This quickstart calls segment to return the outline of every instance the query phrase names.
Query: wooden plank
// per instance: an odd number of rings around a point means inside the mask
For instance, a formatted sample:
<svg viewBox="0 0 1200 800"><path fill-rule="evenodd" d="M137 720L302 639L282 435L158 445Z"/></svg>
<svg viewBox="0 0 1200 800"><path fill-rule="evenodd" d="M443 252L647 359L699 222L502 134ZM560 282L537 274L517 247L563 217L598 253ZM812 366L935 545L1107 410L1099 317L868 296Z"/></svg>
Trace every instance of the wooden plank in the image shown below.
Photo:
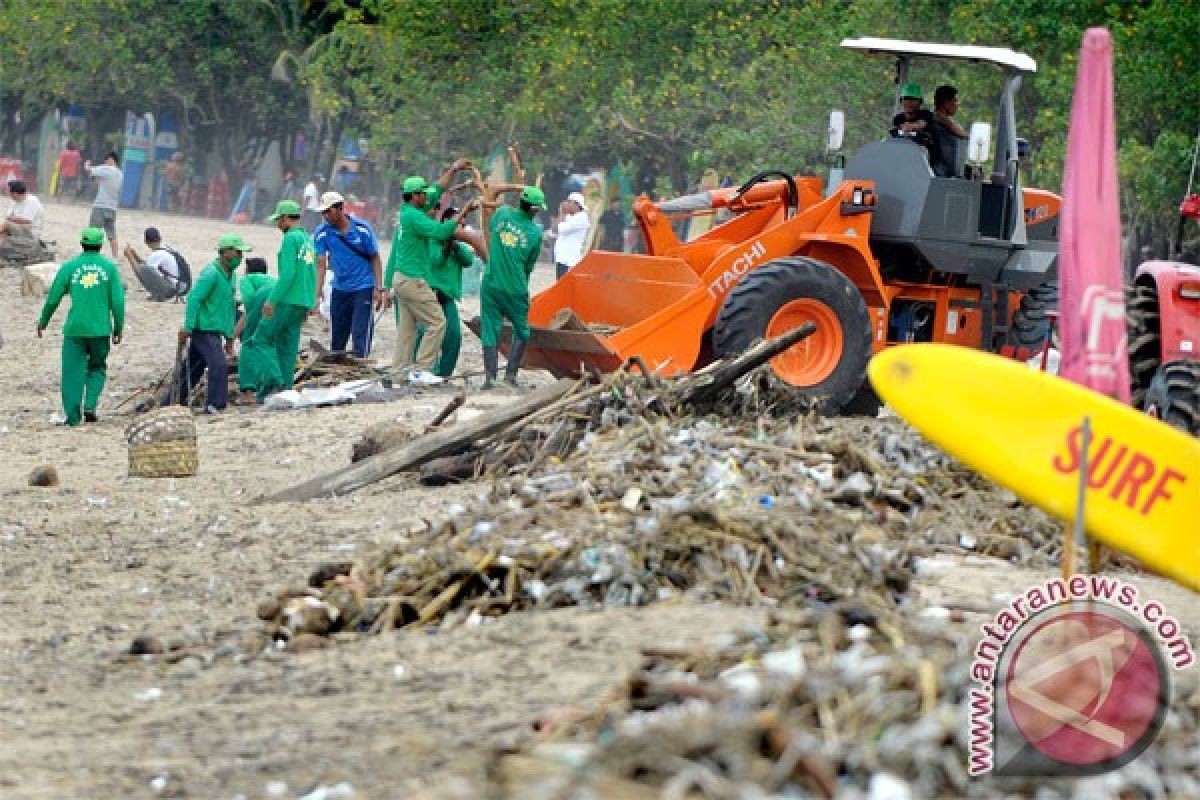
<svg viewBox="0 0 1200 800"><path fill-rule="evenodd" d="M402 471L415 468L433 459L462 452L479 439L492 435L534 412L559 400L581 384L576 380L560 379L556 383L540 388L510 404L496 408L480 416L445 430L438 429L411 442L400 448L379 453L356 463L260 499L258 503L273 502L297 502L312 499L346 494Z"/></svg>

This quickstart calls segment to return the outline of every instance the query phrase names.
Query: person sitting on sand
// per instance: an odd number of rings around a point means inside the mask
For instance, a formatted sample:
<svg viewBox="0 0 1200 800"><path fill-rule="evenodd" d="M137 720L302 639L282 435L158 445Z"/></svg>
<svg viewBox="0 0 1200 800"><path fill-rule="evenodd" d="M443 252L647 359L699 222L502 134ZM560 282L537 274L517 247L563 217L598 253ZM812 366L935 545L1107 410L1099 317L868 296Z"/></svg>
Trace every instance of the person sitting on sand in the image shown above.
<svg viewBox="0 0 1200 800"><path fill-rule="evenodd" d="M178 254L172 249L164 245L161 234L155 227L147 227L144 233L144 241L150 252L144 259L129 244L124 248L123 255L141 284L149 294L152 301L160 302L175 299L180 303L190 287L184 277Z"/></svg>

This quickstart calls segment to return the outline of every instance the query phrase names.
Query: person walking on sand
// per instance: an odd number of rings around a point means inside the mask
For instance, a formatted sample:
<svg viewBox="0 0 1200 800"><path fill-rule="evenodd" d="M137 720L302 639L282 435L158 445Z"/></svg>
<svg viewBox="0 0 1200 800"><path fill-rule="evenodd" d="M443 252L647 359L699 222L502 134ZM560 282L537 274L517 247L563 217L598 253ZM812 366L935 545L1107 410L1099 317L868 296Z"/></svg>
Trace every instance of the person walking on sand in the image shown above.
<svg viewBox="0 0 1200 800"><path fill-rule="evenodd" d="M498 209L489 222L488 258L481 284L481 336L485 374L484 390L496 387L498 364L498 345L505 318L512 323L512 340L503 382L516 389L518 372L530 334L527 316L530 305L529 278L535 266L542 245L542 230L532 221L535 215L546 208L544 194L538 187L526 186L521 193L519 209L506 205Z"/></svg>
<svg viewBox="0 0 1200 800"><path fill-rule="evenodd" d="M104 240L104 232L94 226L83 229L80 240L83 253L63 264L50 287L37 324L37 335L40 339L64 296L70 295L71 307L64 325L61 358L61 397L66 425L77 426L82 421L93 422L97 420L97 408L106 380L106 368L110 345L120 344L124 323L124 287L116 264L100 253Z"/></svg>
<svg viewBox="0 0 1200 800"><path fill-rule="evenodd" d="M205 414L216 414L226 409L228 398L228 367L227 356L232 355L235 323L235 303L234 276L245 252L252 250L238 234L222 235L217 244L217 258L202 269L193 289L188 295L184 322L178 334L179 345L187 345L186 368L178 375L177 398L179 405L188 406L191 388L197 386L204 373L208 372Z"/></svg>
<svg viewBox="0 0 1200 800"><path fill-rule="evenodd" d="M90 161L86 161L84 166L89 175L97 181L97 191L92 205L89 226L103 229L109 242L113 260L119 259L118 240L115 225L118 202L123 181L123 173L119 168L119 158L115 152L111 152L106 155L105 164L93 166Z"/></svg>
<svg viewBox="0 0 1200 800"><path fill-rule="evenodd" d="M307 313L316 306L316 257L311 237L300 223L301 207L293 201L280 201L270 218L284 235L277 256L277 281L261 310L262 319L248 345L244 347L240 364L247 364L254 378L256 393L260 400L267 394L279 388L290 389L293 384L302 326Z"/></svg>

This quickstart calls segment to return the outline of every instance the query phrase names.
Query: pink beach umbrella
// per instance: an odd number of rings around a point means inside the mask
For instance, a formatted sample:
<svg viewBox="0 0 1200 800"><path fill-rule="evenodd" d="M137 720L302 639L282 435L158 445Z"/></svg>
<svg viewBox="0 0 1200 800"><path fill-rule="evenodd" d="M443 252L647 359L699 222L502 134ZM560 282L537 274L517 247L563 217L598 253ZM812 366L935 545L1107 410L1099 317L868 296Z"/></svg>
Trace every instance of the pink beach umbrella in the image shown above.
<svg viewBox="0 0 1200 800"><path fill-rule="evenodd" d="M1122 280L1113 88L1113 51L1111 35L1104 27L1086 30L1081 49L1067 141L1060 251L1060 294L1061 376L1128 404L1130 393Z"/></svg>

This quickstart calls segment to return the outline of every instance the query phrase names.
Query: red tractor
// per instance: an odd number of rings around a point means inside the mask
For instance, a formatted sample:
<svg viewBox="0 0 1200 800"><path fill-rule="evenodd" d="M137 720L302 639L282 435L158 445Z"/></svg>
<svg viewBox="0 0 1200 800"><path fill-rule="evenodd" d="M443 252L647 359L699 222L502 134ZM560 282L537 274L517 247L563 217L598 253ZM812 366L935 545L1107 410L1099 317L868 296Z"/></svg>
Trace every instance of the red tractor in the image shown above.
<svg viewBox="0 0 1200 800"><path fill-rule="evenodd" d="M1200 266L1174 261L1146 261L1138 267L1127 296L1128 345L1132 386L1132 401L1135 406L1192 435L1200 436ZM1172 255L1173 259L1182 259L1185 227L1188 219L1200 221L1200 194L1193 194L1189 192L1180 207L1180 224Z"/></svg>

